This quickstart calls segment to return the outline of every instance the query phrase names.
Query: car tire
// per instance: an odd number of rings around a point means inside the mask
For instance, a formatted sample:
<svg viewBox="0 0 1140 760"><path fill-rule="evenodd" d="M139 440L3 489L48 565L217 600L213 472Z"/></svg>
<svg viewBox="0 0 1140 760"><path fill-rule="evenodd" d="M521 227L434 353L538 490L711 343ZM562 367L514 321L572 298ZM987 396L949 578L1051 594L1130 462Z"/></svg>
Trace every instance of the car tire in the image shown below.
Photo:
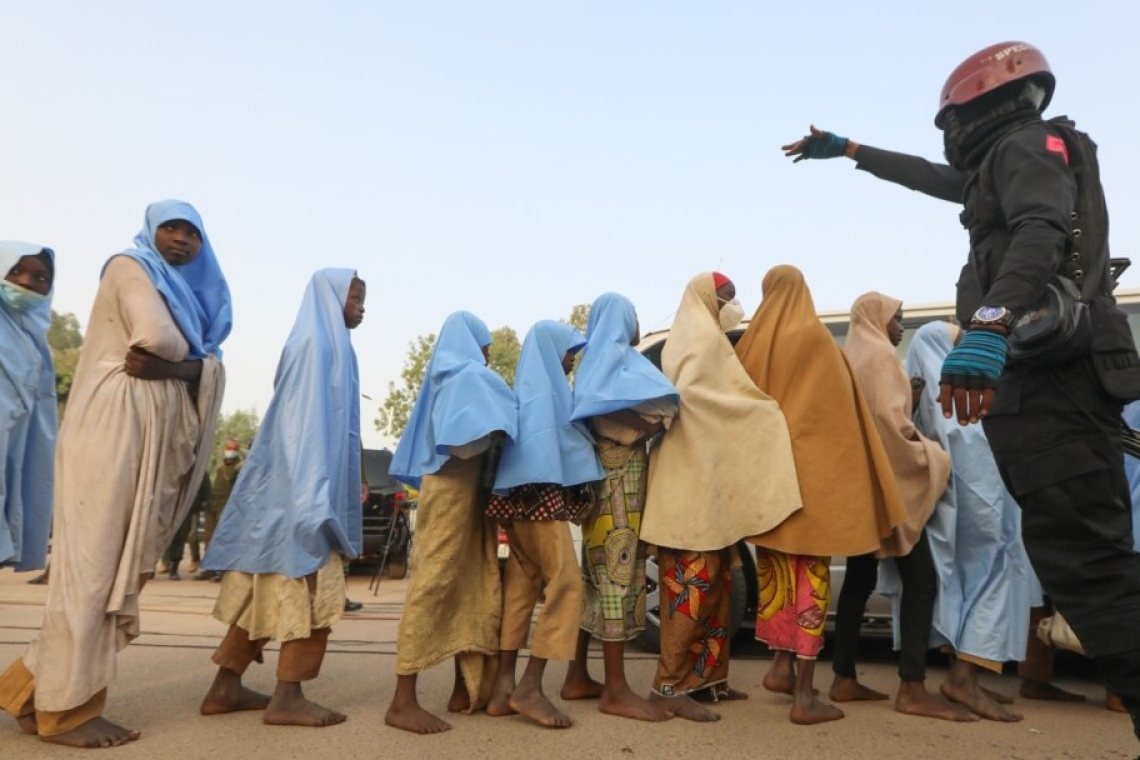
<svg viewBox="0 0 1140 760"><path fill-rule="evenodd" d="M660 652L660 604L659 569L655 556L649 556L646 562L646 586L647 586L645 627L637 639L638 646L646 651L656 653ZM743 566L734 566L731 571L730 608L729 632L731 638L738 632L749 607L749 588Z"/></svg>

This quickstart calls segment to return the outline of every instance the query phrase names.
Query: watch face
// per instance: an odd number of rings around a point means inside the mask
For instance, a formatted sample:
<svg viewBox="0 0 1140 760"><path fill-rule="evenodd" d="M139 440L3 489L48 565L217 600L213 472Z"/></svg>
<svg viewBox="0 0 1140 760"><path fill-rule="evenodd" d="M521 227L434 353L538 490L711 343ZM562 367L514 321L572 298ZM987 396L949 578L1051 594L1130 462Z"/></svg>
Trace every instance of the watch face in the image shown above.
<svg viewBox="0 0 1140 760"><path fill-rule="evenodd" d="M998 321L1006 316L1007 310L1003 307L983 306L974 314L974 320L984 323Z"/></svg>

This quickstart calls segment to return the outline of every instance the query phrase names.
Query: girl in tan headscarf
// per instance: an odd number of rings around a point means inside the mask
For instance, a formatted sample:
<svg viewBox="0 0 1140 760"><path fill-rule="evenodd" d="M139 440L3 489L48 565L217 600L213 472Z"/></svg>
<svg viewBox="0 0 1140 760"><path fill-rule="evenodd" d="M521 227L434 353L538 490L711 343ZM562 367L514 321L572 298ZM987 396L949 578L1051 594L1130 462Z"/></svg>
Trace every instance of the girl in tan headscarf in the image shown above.
<svg viewBox="0 0 1140 760"><path fill-rule="evenodd" d="M896 349L903 336L901 301L875 292L860 295L852 307L849 333L844 349L870 408L907 510L908 519L896 528L876 552L849 556L843 589L838 600L833 665L835 677L830 696L837 701L883 699L887 696L866 688L857 682L855 666L860 625L867 601L877 581L877 558L894 557L903 585L900 607L900 686L895 706L899 712L951 720L974 720L978 717L925 690L925 659L931 630L938 579L924 528L950 478L950 458L937 443L919 434L912 419L916 390L907 377Z"/></svg>
<svg viewBox="0 0 1140 760"><path fill-rule="evenodd" d="M813 693L814 662L823 645L823 628L830 595L830 556L874 552L907 515L868 407L839 346L817 316L811 296L800 270L787 265L773 268L763 281L763 301L735 350L755 384L778 401L789 426L804 508L774 529L749 539L758 545L759 605L756 636L777 653L763 684L770 690L793 695L791 721L808 725L843 718L842 710L820 702Z"/></svg>
<svg viewBox="0 0 1140 760"><path fill-rule="evenodd" d="M800 508L801 502L788 428L778 404L752 382L735 355L724 330L739 323L741 315L732 281L720 273L705 272L695 277L686 288L662 356L662 370L681 395L679 413L650 458L647 500L641 528L641 539L658 547L661 600L661 650L651 698L682 718L705 721L718 719L720 715L695 703L690 695L741 699L748 695L727 687L730 639L730 578L735 543L745 537L770 530Z"/></svg>

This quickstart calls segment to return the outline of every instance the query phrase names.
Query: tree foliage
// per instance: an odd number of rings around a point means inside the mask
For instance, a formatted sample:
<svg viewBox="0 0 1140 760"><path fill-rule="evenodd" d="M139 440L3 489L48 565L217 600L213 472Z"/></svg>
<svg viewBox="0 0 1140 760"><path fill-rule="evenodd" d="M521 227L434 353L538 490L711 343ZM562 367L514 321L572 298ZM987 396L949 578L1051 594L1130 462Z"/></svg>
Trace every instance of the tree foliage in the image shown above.
<svg viewBox="0 0 1140 760"><path fill-rule="evenodd" d="M516 367L521 349L521 342L515 330L509 326L499 328L491 332L492 342L489 349L490 358L488 363L489 367L500 375L509 385L513 385Z"/></svg>
<svg viewBox="0 0 1140 760"><path fill-rule="evenodd" d="M83 341L83 336L77 319L73 313L61 314L52 310L50 327L48 333L48 342L52 353L56 379L56 388L61 418L72 385Z"/></svg>
<svg viewBox="0 0 1140 760"><path fill-rule="evenodd" d="M564 321L568 324L572 325L585 334L588 323L590 308L590 304L576 304L572 309L569 318Z"/></svg>

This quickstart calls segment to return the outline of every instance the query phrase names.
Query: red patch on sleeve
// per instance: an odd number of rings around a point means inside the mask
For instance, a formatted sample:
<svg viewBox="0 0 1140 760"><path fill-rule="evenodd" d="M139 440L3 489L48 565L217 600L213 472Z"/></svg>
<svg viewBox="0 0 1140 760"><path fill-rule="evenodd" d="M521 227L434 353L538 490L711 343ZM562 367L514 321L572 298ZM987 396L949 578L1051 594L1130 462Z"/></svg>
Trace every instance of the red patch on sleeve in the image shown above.
<svg viewBox="0 0 1140 760"><path fill-rule="evenodd" d="M1046 136L1045 146L1048 151L1060 154L1066 164L1069 165L1069 158L1066 145L1062 137L1050 135Z"/></svg>

